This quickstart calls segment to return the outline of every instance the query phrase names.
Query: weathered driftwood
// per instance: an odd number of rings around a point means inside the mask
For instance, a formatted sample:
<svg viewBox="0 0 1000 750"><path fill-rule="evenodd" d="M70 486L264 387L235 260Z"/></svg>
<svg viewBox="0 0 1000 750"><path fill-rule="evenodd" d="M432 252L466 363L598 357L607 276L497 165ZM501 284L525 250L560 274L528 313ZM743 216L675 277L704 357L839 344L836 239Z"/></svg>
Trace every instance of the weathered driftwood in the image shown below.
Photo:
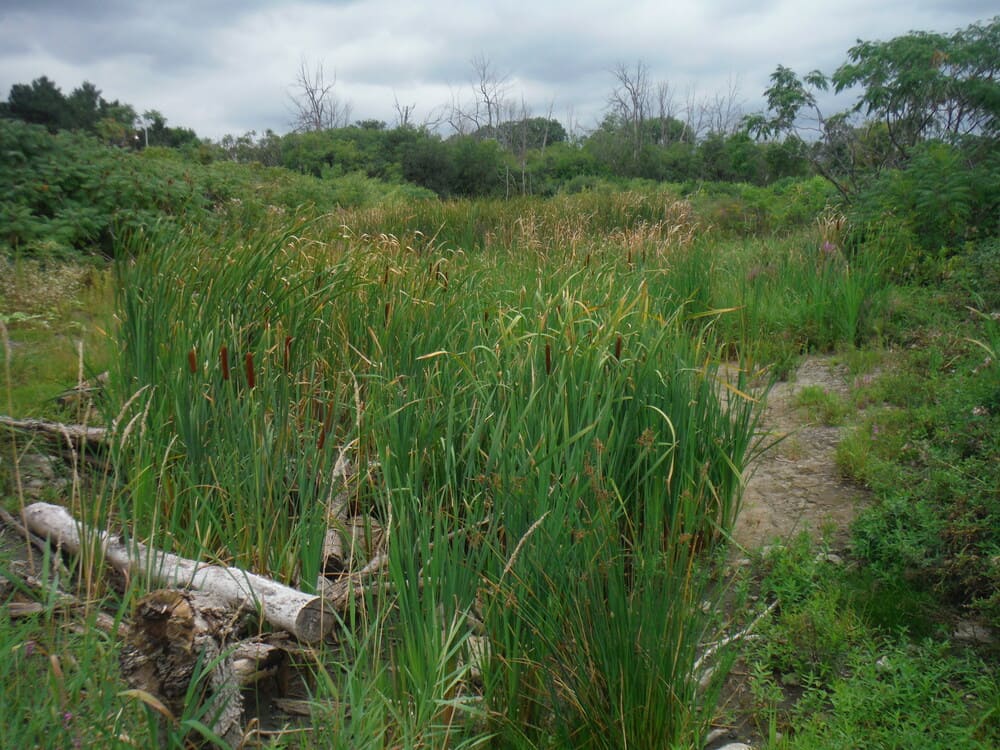
<svg viewBox="0 0 1000 750"><path fill-rule="evenodd" d="M23 516L25 525L33 532L50 540L72 554L80 550L83 537L95 538L108 563L118 570L134 576L145 576L159 586L192 588L211 592L227 605L236 607L259 608L262 617L273 626L290 632L298 639L307 642L317 642L332 630L336 620L332 607L346 605L349 596L345 590L342 601L333 603L237 568L205 564L153 549L137 543L128 547L117 537L106 532L89 530L74 519L65 508L47 503L35 503L24 509Z"/></svg>
<svg viewBox="0 0 1000 750"><path fill-rule="evenodd" d="M157 707L167 720L175 722L183 717L196 718L229 743L234 744L242 737L242 702L239 684L234 676L233 659L228 644L234 622L233 609L207 592L162 590L150 593L136 604L131 628L120 655L120 668L126 683L149 704L149 695L159 703ZM186 744L199 746L199 738L187 737Z"/></svg>
<svg viewBox="0 0 1000 750"><path fill-rule="evenodd" d="M102 427L71 424L66 424L38 419L16 419L0 414L0 425L23 431L40 433L52 437L84 443L90 445L105 445L109 439L107 428Z"/></svg>

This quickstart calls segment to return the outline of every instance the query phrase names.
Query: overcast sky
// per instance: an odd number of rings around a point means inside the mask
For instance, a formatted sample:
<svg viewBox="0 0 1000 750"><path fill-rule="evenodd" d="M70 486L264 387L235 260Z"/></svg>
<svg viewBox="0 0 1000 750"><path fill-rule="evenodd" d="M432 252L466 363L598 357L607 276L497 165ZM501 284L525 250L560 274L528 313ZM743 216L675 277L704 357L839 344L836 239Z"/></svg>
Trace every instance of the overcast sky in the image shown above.
<svg viewBox="0 0 1000 750"><path fill-rule="evenodd" d="M414 108L417 123L456 97L470 99L474 58L487 59L507 80L507 98L524 102L534 115L551 114L569 127L571 116L582 130L596 125L615 81L609 71L618 64L646 63L651 81L669 81L679 107L693 93L700 99L726 93L736 84L744 111L758 111L769 74L781 63L803 73L816 68L831 73L857 39L884 40L914 30L950 32L997 14L997 0L675 0L507 0L503 2L453 2L449 0L334 0L307 2L257 0L0 0L0 94L5 99L12 85L47 75L67 94L85 80L95 83L106 99L131 103L138 112L155 108L173 125L193 128L200 136L214 138L250 130L288 132L291 120L289 96L300 63L324 64L328 80L336 73L338 96L352 105L352 119L396 120L394 101Z"/></svg>

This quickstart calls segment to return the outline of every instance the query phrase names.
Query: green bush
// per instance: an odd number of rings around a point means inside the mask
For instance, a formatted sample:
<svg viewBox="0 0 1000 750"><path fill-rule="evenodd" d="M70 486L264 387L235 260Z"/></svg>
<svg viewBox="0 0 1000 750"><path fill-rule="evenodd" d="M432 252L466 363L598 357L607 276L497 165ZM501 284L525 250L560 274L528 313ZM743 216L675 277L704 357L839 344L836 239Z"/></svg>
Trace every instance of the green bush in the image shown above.
<svg viewBox="0 0 1000 750"><path fill-rule="evenodd" d="M996 234L1000 212L1000 158L990 151L985 158L975 160L965 149L941 142L931 141L918 145L905 169L885 171L856 197L850 212L851 233L850 242L851 247L879 246L888 252L891 266L897 278L923 282L934 281L947 272L947 260L962 252L967 243Z"/></svg>
<svg viewBox="0 0 1000 750"><path fill-rule="evenodd" d="M11 187L0 196L0 211L3 217L0 246L28 255L99 251L110 256L114 252L116 234L164 222L216 225L221 214L234 213L245 223L259 221L269 212L295 212L304 207L321 214L339 207L373 206L400 189L356 172L325 181L277 167L221 161L205 163L189 160L181 151L153 147L137 153L105 145L94 137L66 131L51 135L42 127L11 120L0 120L0 184Z"/></svg>

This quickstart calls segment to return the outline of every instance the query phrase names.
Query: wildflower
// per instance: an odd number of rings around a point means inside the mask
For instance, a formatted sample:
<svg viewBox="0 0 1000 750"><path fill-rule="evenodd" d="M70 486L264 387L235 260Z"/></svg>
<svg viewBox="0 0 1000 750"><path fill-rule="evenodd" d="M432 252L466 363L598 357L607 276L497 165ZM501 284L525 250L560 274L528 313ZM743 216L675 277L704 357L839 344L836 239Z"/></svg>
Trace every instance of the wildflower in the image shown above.
<svg viewBox="0 0 1000 750"><path fill-rule="evenodd" d="M831 256L836 253L838 249L836 245L829 241L824 241L824 242L821 248L822 252L828 256Z"/></svg>

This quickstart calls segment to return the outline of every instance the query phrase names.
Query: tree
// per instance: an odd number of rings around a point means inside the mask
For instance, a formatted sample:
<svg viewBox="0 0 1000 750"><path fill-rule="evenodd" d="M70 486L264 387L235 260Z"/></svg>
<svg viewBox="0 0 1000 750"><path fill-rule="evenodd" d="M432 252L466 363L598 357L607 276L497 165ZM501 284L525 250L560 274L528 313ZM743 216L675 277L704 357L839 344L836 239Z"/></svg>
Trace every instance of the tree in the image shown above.
<svg viewBox="0 0 1000 750"><path fill-rule="evenodd" d="M987 24L974 24L949 36L937 33L915 32L884 42L859 42L848 51L849 61L838 68L831 78L837 92L861 86L862 92L851 110L884 123L890 143L900 158L905 160L914 146L930 137L954 142L964 135L997 133L1000 119L1000 19L999 15Z"/></svg>
<svg viewBox="0 0 1000 750"><path fill-rule="evenodd" d="M498 72L487 56L481 54L470 62L475 78L472 84L473 98L471 103L465 102L453 92L451 105L447 118L448 123L457 135L467 135L478 132L489 138L495 138L495 127L501 122L508 88L508 74Z"/></svg>
<svg viewBox="0 0 1000 750"><path fill-rule="evenodd" d="M760 138L794 138L809 144L813 165L850 201L885 169L906 167L919 145L934 138L955 144L972 141L981 155L993 152L1000 130L1000 16L985 24L978 23L949 35L916 31L886 42L859 42L848 51L848 59L830 77L817 70L801 77L785 66L779 66L771 76L771 85L765 92L768 112L744 119L748 128ZM838 93L858 87L858 98L846 111L826 117L819 108L817 95L831 88Z"/></svg>
<svg viewBox="0 0 1000 750"><path fill-rule="evenodd" d="M95 133L107 143L123 147L137 145L135 129L138 118L134 108L128 104L123 104L116 100L109 102L101 99L100 118L97 122L94 129Z"/></svg>
<svg viewBox="0 0 1000 750"><path fill-rule="evenodd" d="M41 76L29 84L13 84L4 111L5 116L16 118L29 123L43 125L51 132L70 126L71 115L69 104L57 85L45 76Z"/></svg>
<svg viewBox="0 0 1000 750"><path fill-rule="evenodd" d="M395 126L399 128L405 128L412 127L412 121L416 105L414 104L401 104L397 96L394 93L394 108L396 112L396 119Z"/></svg>
<svg viewBox="0 0 1000 750"><path fill-rule="evenodd" d="M85 81L80 86L72 91L66 102L68 111L67 127L82 129L93 132L101 115L101 108L104 101L99 90L92 83Z"/></svg>
<svg viewBox="0 0 1000 750"><path fill-rule="evenodd" d="M624 127L630 143L633 162L638 162L644 140L643 124L649 113L651 98L651 91L648 76L648 67L641 60L636 62L634 69L630 70L624 63L619 63L612 71L617 83L609 96L608 103L610 112Z"/></svg>
<svg viewBox="0 0 1000 750"><path fill-rule="evenodd" d="M294 119L291 124L295 132L319 131L346 126L349 121L352 108L350 103L342 101L335 93L337 80L335 74L332 81L328 83L325 78L323 62L318 64L313 70L306 61L301 61L290 97L292 102Z"/></svg>

